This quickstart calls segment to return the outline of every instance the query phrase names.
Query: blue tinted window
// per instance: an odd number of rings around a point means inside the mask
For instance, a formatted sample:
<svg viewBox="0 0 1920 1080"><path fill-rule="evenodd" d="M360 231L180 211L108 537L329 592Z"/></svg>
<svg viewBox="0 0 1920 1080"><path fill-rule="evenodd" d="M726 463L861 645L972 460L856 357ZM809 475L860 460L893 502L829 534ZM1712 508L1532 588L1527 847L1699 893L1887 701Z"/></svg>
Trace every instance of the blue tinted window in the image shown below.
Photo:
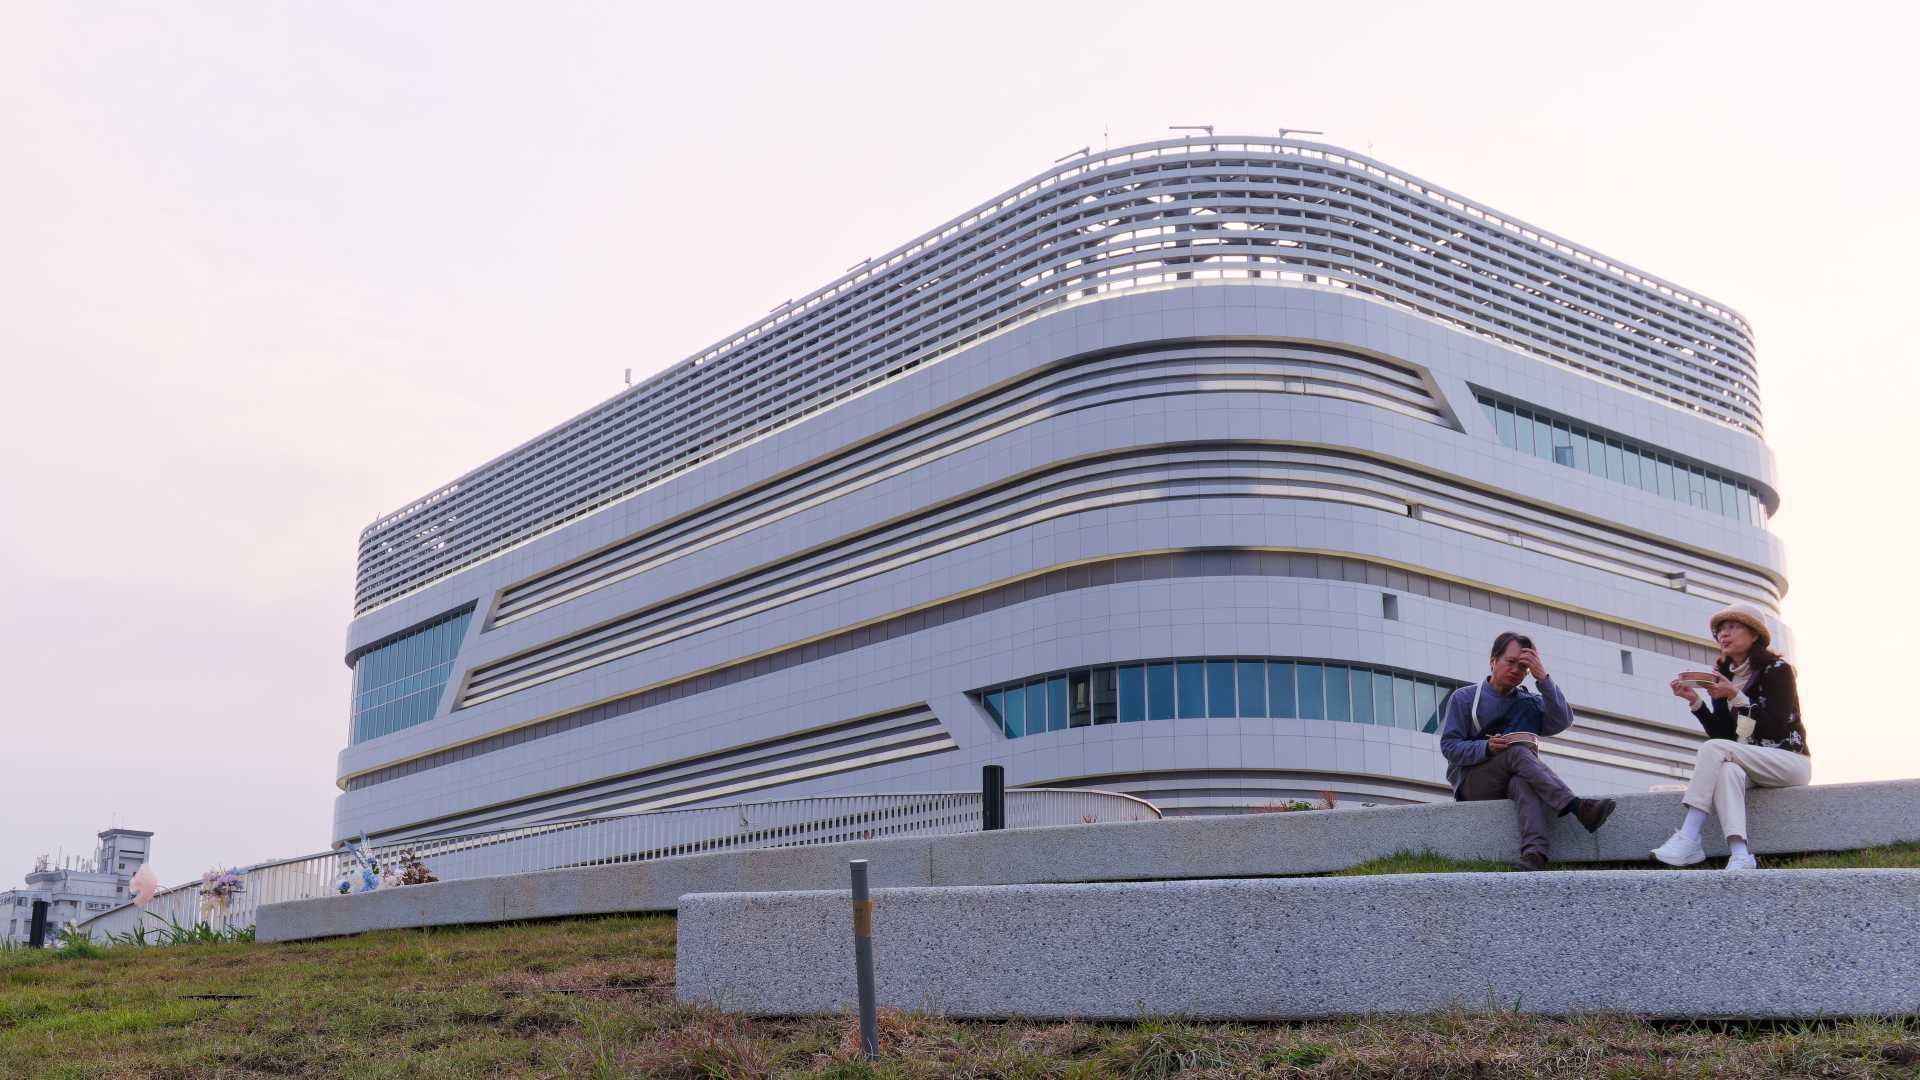
<svg viewBox="0 0 1920 1080"><path fill-rule="evenodd" d="M1534 454L1533 435L1533 427L1530 415L1523 410L1515 410L1515 448L1525 454L1530 455Z"/></svg>
<svg viewBox="0 0 1920 1080"><path fill-rule="evenodd" d="M1414 705L1416 721L1419 730L1430 732L1437 731L1437 711L1439 698L1435 684L1420 679L1414 687Z"/></svg>
<svg viewBox="0 0 1920 1080"><path fill-rule="evenodd" d="M1004 703L1006 729L1009 738L1017 738L1026 734L1026 695L1021 688L1015 687L1006 692Z"/></svg>
<svg viewBox="0 0 1920 1080"><path fill-rule="evenodd" d="M1120 722L1137 722L1145 720L1145 668L1138 666L1128 666L1119 669L1117 676L1118 707Z"/></svg>
<svg viewBox="0 0 1920 1080"><path fill-rule="evenodd" d="M360 656L355 660L349 741L355 744L431 720L435 714L471 618L471 609L449 616Z"/></svg>
<svg viewBox="0 0 1920 1080"><path fill-rule="evenodd" d="M1325 676L1325 719L1350 722L1352 718L1349 677L1346 665L1328 664L1324 666Z"/></svg>
<svg viewBox="0 0 1920 1080"><path fill-rule="evenodd" d="M1091 673L1091 691L1092 719L1094 724L1106 724L1115 722L1117 715L1116 692L1116 668L1095 668Z"/></svg>
<svg viewBox="0 0 1920 1080"><path fill-rule="evenodd" d="M1174 718L1173 665L1163 663L1148 665L1146 670L1148 720L1162 720Z"/></svg>
<svg viewBox="0 0 1920 1080"><path fill-rule="evenodd" d="M1557 464L1565 466L1576 466L1572 438L1568 425L1563 422L1556 422L1553 428L1552 458Z"/></svg>
<svg viewBox="0 0 1920 1080"><path fill-rule="evenodd" d="M1003 691L995 690L985 694L984 701L986 710L996 725L1005 731L1002 703Z"/></svg>
<svg viewBox="0 0 1920 1080"><path fill-rule="evenodd" d="M1297 699L1299 716L1304 719L1325 719L1323 673L1321 665L1303 662L1295 665L1297 676Z"/></svg>
<svg viewBox="0 0 1920 1080"><path fill-rule="evenodd" d="M1295 716L1295 687L1294 664L1287 662L1268 662L1269 715L1278 718L1291 718Z"/></svg>
<svg viewBox="0 0 1920 1080"><path fill-rule="evenodd" d="M1377 670L1372 677L1373 707L1375 722L1382 726L1395 726L1395 719L1393 688L1393 675Z"/></svg>
<svg viewBox="0 0 1920 1080"><path fill-rule="evenodd" d="M1266 703L1267 675L1265 662L1241 660L1237 662L1239 715L1243 717L1267 717Z"/></svg>
<svg viewBox="0 0 1920 1080"><path fill-rule="evenodd" d="M1045 682L1035 682L1025 686L1024 693L1026 698L1027 730L1029 734L1039 734L1048 730L1045 686Z"/></svg>
<svg viewBox="0 0 1920 1080"><path fill-rule="evenodd" d="M1496 430L1498 439L1502 445L1510 448L1515 446L1515 425L1513 413L1509 407L1501 406L1496 412Z"/></svg>
<svg viewBox="0 0 1920 1080"><path fill-rule="evenodd" d="M1064 730L1069 726L1069 705L1068 682L1064 676L1056 676L1047 682L1048 712L1047 731Z"/></svg>
<svg viewBox="0 0 1920 1080"><path fill-rule="evenodd" d="M1417 730L1419 726L1415 698L1416 682L1407 676L1397 675L1392 677L1394 705L1395 726L1406 729Z"/></svg>
<svg viewBox="0 0 1920 1080"><path fill-rule="evenodd" d="M1556 460L1555 453L1556 442L1554 430L1547 420L1536 416L1534 420L1534 451L1536 456L1545 460Z"/></svg>
<svg viewBox="0 0 1920 1080"><path fill-rule="evenodd" d="M1353 668L1349 674L1350 688L1351 718L1353 722L1364 724L1374 723L1374 714L1371 671L1361 668Z"/></svg>
<svg viewBox="0 0 1920 1080"><path fill-rule="evenodd" d="M1203 664L1199 661L1182 661L1177 664L1177 714L1179 718L1197 718L1205 715L1205 681Z"/></svg>
<svg viewBox="0 0 1920 1080"><path fill-rule="evenodd" d="M1236 677L1233 660L1208 660L1206 664L1207 690L1207 716L1217 718L1228 718L1237 716L1235 698Z"/></svg>

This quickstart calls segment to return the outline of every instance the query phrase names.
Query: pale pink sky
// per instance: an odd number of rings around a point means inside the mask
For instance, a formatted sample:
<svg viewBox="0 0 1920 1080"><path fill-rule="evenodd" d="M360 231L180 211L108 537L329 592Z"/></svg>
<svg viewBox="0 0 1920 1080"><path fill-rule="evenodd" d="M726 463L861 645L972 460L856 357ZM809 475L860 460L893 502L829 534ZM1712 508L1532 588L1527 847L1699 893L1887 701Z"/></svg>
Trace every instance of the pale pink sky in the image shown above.
<svg viewBox="0 0 1920 1080"><path fill-rule="evenodd" d="M623 367L642 377L1087 144L1158 138L1169 124L1215 123L1224 133L1302 126L1733 306L1756 325L1769 441L1779 456L1798 663L1820 782L1920 775L1920 743L1906 731L1917 588L1907 556L1916 516L1903 472L1915 428L1920 156L1911 137L1913 15L1745 4L1471 5L715 5L234 4L9 4L0 43L0 737L0 883L14 883L40 850L85 851L112 820L153 830L162 880L325 846L349 682L342 658L358 529L389 510L618 390Z"/></svg>

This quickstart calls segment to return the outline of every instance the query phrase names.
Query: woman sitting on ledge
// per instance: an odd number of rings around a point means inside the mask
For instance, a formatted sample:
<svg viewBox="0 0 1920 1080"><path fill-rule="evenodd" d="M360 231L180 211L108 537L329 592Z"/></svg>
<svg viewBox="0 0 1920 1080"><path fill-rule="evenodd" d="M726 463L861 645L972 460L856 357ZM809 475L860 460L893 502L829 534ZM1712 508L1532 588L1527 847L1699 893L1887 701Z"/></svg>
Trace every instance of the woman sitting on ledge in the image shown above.
<svg viewBox="0 0 1920 1080"><path fill-rule="evenodd" d="M1699 833L1710 811L1717 810L1730 847L1727 870L1752 870L1757 864L1749 848L1744 795L1747 787L1789 787L1809 784L1811 770L1806 735L1800 716L1795 673L1786 660L1769 650L1770 633L1760 612L1748 604L1735 604L1713 615L1709 627L1722 650L1703 704L1684 676L1670 683L1675 695L1687 701L1709 738L1699 749L1696 764L1682 802L1689 809L1679 830L1651 854L1656 860L1676 867L1697 864L1705 859Z"/></svg>

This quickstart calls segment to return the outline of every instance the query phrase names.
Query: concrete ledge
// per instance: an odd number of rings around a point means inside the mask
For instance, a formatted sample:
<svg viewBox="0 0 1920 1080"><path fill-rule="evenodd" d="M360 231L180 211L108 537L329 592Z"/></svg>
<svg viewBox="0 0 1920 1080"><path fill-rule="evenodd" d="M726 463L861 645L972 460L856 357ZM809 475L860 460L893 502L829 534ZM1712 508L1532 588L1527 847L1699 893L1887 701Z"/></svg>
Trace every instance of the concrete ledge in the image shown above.
<svg viewBox="0 0 1920 1080"><path fill-rule="evenodd" d="M1253 877L1329 872L1398 852L1430 850L1448 857L1510 859L1518 854L1513 806L1504 801L1082 825L719 854L451 882L262 906L256 918L260 941L285 941L386 929L622 912L675 910L683 894L845 888L847 859L867 858L874 887L897 887ZM1846 850L1920 838L1920 780L1753 791L1748 798L1754 850L1764 853ZM1553 857L1562 862L1637 862L1670 833L1682 816L1678 793L1621 795L1615 816L1598 834L1589 834L1569 817L1556 822ZM1725 855L1716 821L1704 831L1710 854Z"/></svg>
<svg viewBox="0 0 1920 1080"><path fill-rule="evenodd" d="M882 890L875 894L873 936L880 1005L964 1017L1131 1018L1154 1013L1218 1019L1270 1019L1497 1008L1552 1015L1592 1012L1751 1018L1912 1014L1920 1011L1920 870L1700 872L1637 870L1554 874L1469 874ZM699 894L683 897L679 916L678 991L682 1000L754 1015L830 1015L855 1007L850 896L840 893Z"/></svg>

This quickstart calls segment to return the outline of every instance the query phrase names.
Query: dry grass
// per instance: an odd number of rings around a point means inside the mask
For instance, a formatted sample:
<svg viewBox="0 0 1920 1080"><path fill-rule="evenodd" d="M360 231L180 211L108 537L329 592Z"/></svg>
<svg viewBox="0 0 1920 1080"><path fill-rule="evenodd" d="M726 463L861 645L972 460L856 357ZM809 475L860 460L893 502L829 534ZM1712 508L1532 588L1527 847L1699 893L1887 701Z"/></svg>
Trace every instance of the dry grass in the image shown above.
<svg viewBox="0 0 1920 1080"><path fill-rule="evenodd" d="M1413 1078L1920 1077L1920 1018L1773 1025L1665 1024L1615 1016L1548 1020L1501 1012L1268 1024L1201 1024L1156 1016L1129 1023L969 1022L890 1012L882 1014L883 1061L871 1067L859 1058L853 1024L845 1018L758 1021L680 1005L673 996L674 923L666 917L597 919L417 932L387 932L325 942L110 949L96 959L17 950L0 952L0 1078L151 1078L361 1077L372 1078L935 1078L1211 1078L1244 1077ZM1920 845L1898 845L1866 852L1770 861L1788 867L1920 866ZM1375 873L1489 869L1406 854L1365 868Z"/></svg>

